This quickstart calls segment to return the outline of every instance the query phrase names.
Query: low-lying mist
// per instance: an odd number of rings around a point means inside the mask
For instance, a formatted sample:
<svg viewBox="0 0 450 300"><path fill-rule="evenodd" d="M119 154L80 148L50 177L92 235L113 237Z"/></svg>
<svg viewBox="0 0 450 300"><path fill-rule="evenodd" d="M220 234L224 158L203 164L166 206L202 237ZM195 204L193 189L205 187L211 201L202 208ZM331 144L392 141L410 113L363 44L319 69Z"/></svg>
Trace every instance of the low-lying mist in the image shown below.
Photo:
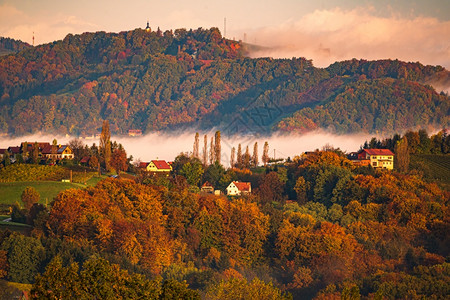
<svg viewBox="0 0 450 300"><path fill-rule="evenodd" d="M269 141L269 157L282 158L293 157L307 151L312 151L327 145L335 147L347 152L357 151L364 142L375 135L365 134L337 135L322 131L318 131L300 135L283 135L275 134L266 137L242 136L221 136L222 163L228 167L232 147L238 148L238 144L241 144L243 154L248 145L251 156L253 152L254 142L258 143L259 162L260 161L265 141ZM134 161L149 161L155 159L163 159L171 162L176 156L182 152L186 152L191 153L193 149L195 131L186 131L179 133L149 133L144 136L136 137L112 136L111 140L122 144L129 155L133 155ZM27 141L28 143L39 142L51 142L56 138L59 144L66 144L74 137L64 136L56 136L39 134L20 137L6 138L0 138L0 148L6 148L10 146L19 146L21 142ZM208 151L210 144L210 138L214 136L214 132L199 132L200 136L200 141L199 152L202 153L204 142L204 134L208 135ZM94 143L99 144L99 139L82 139L83 143L90 146Z"/></svg>

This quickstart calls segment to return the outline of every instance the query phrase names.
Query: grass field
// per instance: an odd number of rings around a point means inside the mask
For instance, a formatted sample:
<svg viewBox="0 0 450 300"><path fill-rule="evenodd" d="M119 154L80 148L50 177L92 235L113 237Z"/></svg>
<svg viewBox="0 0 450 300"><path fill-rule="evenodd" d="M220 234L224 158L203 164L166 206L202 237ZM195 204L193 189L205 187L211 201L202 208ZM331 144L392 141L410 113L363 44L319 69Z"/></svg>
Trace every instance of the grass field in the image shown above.
<svg viewBox="0 0 450 300"><path fill-rule="evenodd" d="M83 188L86 186L81 184L59 182L43 181L36 181L32 182L16 182L0 183L0 204L13 204L17 202L21 203L21 195L24 189L29 186L33 187L39 192L40 196L40 203L45 204L46 202L50 203L53 199L60 191L65 190L71 188Z"/></svg>

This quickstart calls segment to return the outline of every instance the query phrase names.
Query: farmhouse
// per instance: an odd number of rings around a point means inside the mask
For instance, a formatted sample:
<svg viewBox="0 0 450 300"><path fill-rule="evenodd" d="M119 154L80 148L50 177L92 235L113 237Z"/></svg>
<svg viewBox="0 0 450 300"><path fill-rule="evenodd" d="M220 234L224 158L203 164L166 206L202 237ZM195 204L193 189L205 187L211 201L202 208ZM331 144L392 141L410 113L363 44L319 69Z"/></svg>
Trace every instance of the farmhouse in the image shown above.
<svg viewBox="0 0 450 300"><path fill-rule="evenodd" d="M42 154L43 158L56 160L67 159L73 159L74 155L72 149L67 145L52 145L48 144L50 145L46 145L44 149L42 149Z"/></svg>
<svg viewBox="0 0 450 300"><path fill-rule="evenodd" d="M375 168L383 168L392 170L394 166L394 154L388 149L363 149L357 156L357 160L360 165L370 165Z"/></svg>
<svg viewBox="0 0 450 300"><path fill-rule="evenodd" d="M158 172L156 173L163 172L168 172L172 171L172 166L164 160L153 160L149 162L141 162L138 166L148 172Z"/></svg>
<svg viewBox="0 0 450 300"><path fill-rule="evenodd" d="M227 191L227 195L233 196L237 195L237 196L249 194L251 193L251 184L250 182L246 182L232 181L226 189Z"/></svg>
<svg viewBox="0 0 450 300"><path fill-rule="evenodd" d="M210 182L208 181L207 181L202 185L201 190L201 192L208 193L214 193L214 188Z"/></svg>

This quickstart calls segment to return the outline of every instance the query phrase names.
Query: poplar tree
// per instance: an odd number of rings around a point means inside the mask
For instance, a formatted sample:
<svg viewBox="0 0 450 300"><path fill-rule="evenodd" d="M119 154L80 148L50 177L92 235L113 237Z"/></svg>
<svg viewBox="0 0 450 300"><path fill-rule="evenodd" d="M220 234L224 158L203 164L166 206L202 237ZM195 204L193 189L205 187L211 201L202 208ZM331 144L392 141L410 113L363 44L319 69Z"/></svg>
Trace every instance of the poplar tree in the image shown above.
<svg viewBox="0 0 450 300"><path fill-rule="evenodd" d="M395 153L395 157L394 164L395 168L399 170L401 172L407 172L409 167L410 157L408 143L407 137L405 135L401 140L396 143L394 151Z"/></svg>
<svg viewBox="0 0 450 300"><path fill-rule="evenodd" d="M106 119L104 122L103 120L102 132L101 132L99 149L107 171L110 171L111 167L110 165L111 157L111 147L110 134L109 123Z"/></svg>
<svg viewBox="0 0 450 300"><path fill-rule="evenodd" d="M243 160L244 160L244 164L245 168L249 168L250 166L250 160L251 158L249 152L249 148L247 145L246 149Z"/></svg>
<svg viewBox="0 0 450 300"><path fill-rule="evenodd" d="M208 158L207 145L207 136L205 133L204 138L204 143L202 157L202 162L204 166L206 166L208 162Z"/></svg>
<svg viewBox="0 0 450 300"><path fill-rule="evenodd" d="M265 167L269 161L269 154L268 156L269 150L269 146L267 141L266 141L263 148L262 160L264 164Z"/></svg>
<svg viewBox="0 0 450 300"><path fill-rule="evenodd" d="M211 137L210 147L209 160L210 165L212 165L215 161L215 152L214 145L215 147L214 141L214 137Z"/></svg>
<svg viewBox="0 0 450 300"><path fill-rule="evenodd" d="M215 162L217 162L220 166L221 162L221 135L220 131L216 131L215 136L215 143L214 148Z"/></svg>
<svg viewBox="0 0 450 300"><path fill-rule="evenodd" d="M236 152L235 154L236 150L234 146L231 151L230 162L230 166L233 167L235 166L235 156Z"/></svg>
<svg viewBox="0 0 450 300"><path fill-rule="evenodd" d="M243 159L242 154L241 144L238 145L237 156L237 165L235 165L239 168L242 168L243 163Z"/></svg>
<svg viewBox="0 0 450 300"><path fill-rule="evenodd" d="M257 167L259 162L258 159L258 144L259 143L255 142L253 151L252 162L253 167Z"/></svg>
<svg viewBox="0 0 450 300"><path fill-rule="evenodd" d="M193 148L193 157L196 158L200 158L199 155L199 134L200 133L196 132L195 137Z"/></svg>

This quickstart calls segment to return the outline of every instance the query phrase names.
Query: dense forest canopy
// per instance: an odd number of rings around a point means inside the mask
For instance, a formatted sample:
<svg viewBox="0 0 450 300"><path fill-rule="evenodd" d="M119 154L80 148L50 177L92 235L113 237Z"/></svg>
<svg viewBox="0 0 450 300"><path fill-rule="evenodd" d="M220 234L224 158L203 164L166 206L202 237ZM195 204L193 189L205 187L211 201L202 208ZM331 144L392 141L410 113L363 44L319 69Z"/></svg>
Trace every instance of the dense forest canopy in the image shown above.
<svg viewBox="0 0 450 300"><path fill-rule="evenodd" d="M146 132L198 126L208 129L217 126L225 129L235 120L245 123L248 131L269 133L275 130L303 132L317 128L326 128L341 133L361 131L372 133L379 132L393 133L412 128L431 126L440 128L449 126L449 98L447 94L439 93L424 83L435 77L448 77L448 71L439 66L425 66L418 63L407 63L396 60L367 61L359 60L337 62L324 69L314 67L311 61L304 58L282 59L260 58L247 58L247 44L223 38L218 28L204 29L200 28L195 30L182 29L150 32L140 29L117 33L100 32L66 36L63 40L34 47L15 47L16 53L0 57L0 132L18 135L41 131L84 136L99 132L103 120L109 120L113 134L124 134L130 129L140 129Z"/></svg>

